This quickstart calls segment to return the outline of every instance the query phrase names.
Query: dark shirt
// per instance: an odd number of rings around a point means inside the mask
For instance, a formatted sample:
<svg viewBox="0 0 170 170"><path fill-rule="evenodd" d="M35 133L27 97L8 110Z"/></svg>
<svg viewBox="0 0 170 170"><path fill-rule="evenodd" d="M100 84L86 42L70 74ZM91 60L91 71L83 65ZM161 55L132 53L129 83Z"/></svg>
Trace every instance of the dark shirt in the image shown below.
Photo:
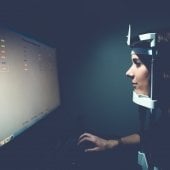
<svg viewBox="0 0 170 170"><path fill-rule="evenodd" d="M163 115L165 116L161 116L158 121L151 126L146 130L145 130L142 132L140 132L141 146L142 150L145 152L149 152L151 156L153 162L155 166L166 168L167 170L168 164L170 167L170 116L166 115L167 116Z"/></svg>

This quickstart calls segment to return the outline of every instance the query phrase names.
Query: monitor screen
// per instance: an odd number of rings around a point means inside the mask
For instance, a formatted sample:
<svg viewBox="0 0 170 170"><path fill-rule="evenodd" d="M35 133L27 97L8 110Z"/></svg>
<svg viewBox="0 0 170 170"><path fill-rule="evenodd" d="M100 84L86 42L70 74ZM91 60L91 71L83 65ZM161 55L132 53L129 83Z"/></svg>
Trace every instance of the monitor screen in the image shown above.
<svg viewBox="0 0 170 170"><path fill-rule="evenodd" d="M59 86L57 70L56 49L35 40L26 36L6 28L0 28L0 127L1 131L0 136L0 146L4 145L16 136L34 124L48 114L57 108L60 104Z"/></svg>

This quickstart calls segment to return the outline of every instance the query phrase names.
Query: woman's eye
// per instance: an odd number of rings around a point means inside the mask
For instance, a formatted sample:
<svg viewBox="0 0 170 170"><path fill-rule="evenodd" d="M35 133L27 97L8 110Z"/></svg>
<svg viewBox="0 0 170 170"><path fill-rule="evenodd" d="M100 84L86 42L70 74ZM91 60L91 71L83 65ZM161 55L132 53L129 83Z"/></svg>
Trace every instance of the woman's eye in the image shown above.
<svg viewBox="0 0 170 170"><path fill-rule="evenodd" d="M142 64L141 61L137 60L133 60L133 61L135 65L140 66Z"/></svg>
<svg viewBox="0 0 170 170"><path fill-rule="evenodd" d="M139 62L134 63L138 66L140 66L142 64Z"/></svg>

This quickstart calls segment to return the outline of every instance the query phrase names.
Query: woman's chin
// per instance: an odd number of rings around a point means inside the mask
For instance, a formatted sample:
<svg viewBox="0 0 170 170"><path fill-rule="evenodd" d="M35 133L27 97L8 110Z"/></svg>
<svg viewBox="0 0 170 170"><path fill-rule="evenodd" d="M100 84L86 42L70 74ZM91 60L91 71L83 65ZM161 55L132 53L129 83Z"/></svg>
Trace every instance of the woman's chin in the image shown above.
<svg viewBox="0 0 170 170"><path fill-rule="evenodd" d="M148 96L148 92L137 89L134 89L135 93L139 95L144 95Z"/></svg>

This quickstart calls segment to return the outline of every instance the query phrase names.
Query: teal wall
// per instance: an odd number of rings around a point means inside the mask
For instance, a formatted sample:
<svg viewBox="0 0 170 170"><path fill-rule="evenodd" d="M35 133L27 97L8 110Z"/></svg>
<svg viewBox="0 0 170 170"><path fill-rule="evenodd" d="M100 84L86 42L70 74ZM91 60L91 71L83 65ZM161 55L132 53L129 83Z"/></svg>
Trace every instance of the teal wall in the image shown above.
<svg viewBox="0 0 170 170"><path fill-rule="evenodd" d="M84 126L87 131L111 135L116 134L120 135L135 132L138 128L138 115L136 111L136 106L132 102L132 90L129 79L124 75L130 63L129 50L126 45L127 24L126 26L120 30L114 30L114 24L113 26L113 30L110 31L99 28L97 33L92 32L87 39L82 39L83 43L78 43L72 47L73 44L70 44L71 48L61 52L59 59L59 63L62 68L60 77L61 79L61 91L62 103L67 112L71 114L80 116L83 120Z"/></svg>

